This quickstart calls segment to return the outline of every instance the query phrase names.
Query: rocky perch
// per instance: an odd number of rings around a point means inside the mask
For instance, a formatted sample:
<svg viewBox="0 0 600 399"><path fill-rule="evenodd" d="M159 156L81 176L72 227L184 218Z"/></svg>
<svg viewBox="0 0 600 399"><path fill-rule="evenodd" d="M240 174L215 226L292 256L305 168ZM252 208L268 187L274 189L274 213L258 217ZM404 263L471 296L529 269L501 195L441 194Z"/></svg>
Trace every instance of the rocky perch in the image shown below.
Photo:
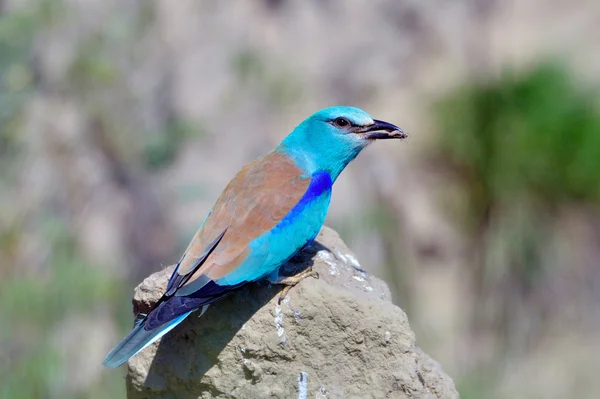
<svg viewBox="0 0 600 399"><path fill-rule="evenodd" d="M459 397L452 380L437 363L417 347L405 313L391 302L389 290L382 281L365 273L354 256L334 230L323 228L315 242L287 264L283 274L290 274L311 264L320 275L320 279L308 278L292 289L282 304L277 305L281 286L271 286L265 283L251 284L214 305L199 319L194 313L177 328L130 360L127 381L129 399L154 398L440 398L448 399ZM169 267L148 277L136 289L133 301L135 313L147 311L162 294L173 268Z"/></svg>

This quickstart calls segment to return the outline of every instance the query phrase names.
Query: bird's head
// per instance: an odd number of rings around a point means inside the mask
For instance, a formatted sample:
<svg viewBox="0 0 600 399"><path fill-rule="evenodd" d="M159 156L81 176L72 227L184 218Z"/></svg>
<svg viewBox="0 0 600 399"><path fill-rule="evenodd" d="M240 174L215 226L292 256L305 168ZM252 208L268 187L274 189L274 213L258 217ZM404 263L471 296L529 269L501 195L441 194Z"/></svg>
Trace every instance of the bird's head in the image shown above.
<svg viewBox="0 0 600 399"><path fill-rule="evenodd" d="M293 158L304 169L311 173L317 170L324 170L330 173L334 181L348 163L354 159L360 151L374 141L382 139L403 139L408 136L398 127L390 123L374 119L367 113L359 108L344 106L337 106L319 110L301 123L281 144L280 148Z"/></svg>
<svg viewBox="0 0 600 399"><path fill-rule="evenodd" d="M390 123L374 119L367 113L359 108L344 106L337 106L323 109L317 112L307 119L304 123L311 125L311 128L320 129L337 139L364 146L377 139L403 139L408 136L398 127Z"/></svg>

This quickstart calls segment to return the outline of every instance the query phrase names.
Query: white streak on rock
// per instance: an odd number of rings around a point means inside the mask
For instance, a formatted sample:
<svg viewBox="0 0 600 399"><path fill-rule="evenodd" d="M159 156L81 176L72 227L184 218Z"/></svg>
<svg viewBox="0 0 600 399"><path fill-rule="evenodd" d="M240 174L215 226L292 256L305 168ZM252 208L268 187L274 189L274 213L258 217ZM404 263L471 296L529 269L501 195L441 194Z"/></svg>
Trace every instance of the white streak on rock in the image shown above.
<svg viewBox="0 0 600 399"><path fill-rule="evenodd" d="M299 374L298 379L298 399L306 399L307 397L308 392L307 391L308 373L303 371Z"/></svg>
<svg viewBox="0 0 600 399"><path fill-rule="evenodd" d="M357 259L351 254L347 254L346 257L353 267L360 268L361 266Z"/></svg>
<svg viewBox="0 0 600 399"><path fill-rule="evenodd" d="M339 272L336 265L334 256L329 252L325 250L320 250L317 254L317 258L326 264L330 266L330 274L334 276L339 274Z"/></svg>
<svg viewBox="0 0 600 399"><path fill-rule="evenodd" d="M354 275L353 278L358 281L363 282L366 280L363 277Z"/></svg>
<svg viewBox="0 0 600 399"><path fill-rule="evenodd" d="M346 256L340 251L339 250L336 254L339 259L343 261L343 262L347 264L348 262L348 260Z"/></svg>
<svg viewBox="0 0 600 399"><path fill-rule="evenodd" d="M386 343L390 343L389 342L391 339L391 333L388 331L386 331L384 335L384 339Z"/></svg>
<svg viewBox="0 0 600 399"><path fill-rule="evenodd" d="M285 332L283 325L283 315L281 311L281 307L277 304L275 307L275 315L274 320L277 331L277 333L280 339L281 343L283 343L286 341Z"/></svg>
<svg viewBox="0 0 600 399"><path fill-rule="evenodd" d="M327 399L327 393L325 385L321 385L319 390L316 394L315 399Z"/></svg>

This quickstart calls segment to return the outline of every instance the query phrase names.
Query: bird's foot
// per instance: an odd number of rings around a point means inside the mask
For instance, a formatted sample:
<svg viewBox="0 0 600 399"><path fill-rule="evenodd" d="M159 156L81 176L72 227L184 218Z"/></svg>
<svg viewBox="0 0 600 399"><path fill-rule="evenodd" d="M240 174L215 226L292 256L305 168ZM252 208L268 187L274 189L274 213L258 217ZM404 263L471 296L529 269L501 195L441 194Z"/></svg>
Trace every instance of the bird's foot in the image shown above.
<svg viewBox="0 0 600 399"><path fill-rule="evenodd" d="M268 280L274 284L281 284L285 286L281 292L278 302L280 304L282 303L290 289L301 281L309 277L319 278L319 274L310 267L293 276L283 277L278 278L275 280Z"/></svg>

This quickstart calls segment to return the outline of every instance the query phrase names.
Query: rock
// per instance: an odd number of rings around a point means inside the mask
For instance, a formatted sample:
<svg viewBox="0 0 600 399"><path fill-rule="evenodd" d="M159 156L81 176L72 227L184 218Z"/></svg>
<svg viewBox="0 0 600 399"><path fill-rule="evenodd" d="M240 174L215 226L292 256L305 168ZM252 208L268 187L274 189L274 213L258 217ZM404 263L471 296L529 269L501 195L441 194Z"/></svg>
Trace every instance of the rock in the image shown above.
<svg viewBox="0 0 600 399"><path fill-rule="evenodd" d="M127 381L129 399L154 398L446 398L459 398L451 378L443 372L440 366L417 347L405 313L391 303L389 290L382 281L365 273L351 252L333 230L324 227L315 242L287 264L282 274L292 274L312 263L320 275L320 279L308 278L292 289L282 304L278 305L280 287L264 283L250 284L214 305L200 318L194 315L185 320L180 326L130 360ZM135 312L146 312L161 295L172 271L170 267L149 277L136 289L133 301Z"/></svg>

